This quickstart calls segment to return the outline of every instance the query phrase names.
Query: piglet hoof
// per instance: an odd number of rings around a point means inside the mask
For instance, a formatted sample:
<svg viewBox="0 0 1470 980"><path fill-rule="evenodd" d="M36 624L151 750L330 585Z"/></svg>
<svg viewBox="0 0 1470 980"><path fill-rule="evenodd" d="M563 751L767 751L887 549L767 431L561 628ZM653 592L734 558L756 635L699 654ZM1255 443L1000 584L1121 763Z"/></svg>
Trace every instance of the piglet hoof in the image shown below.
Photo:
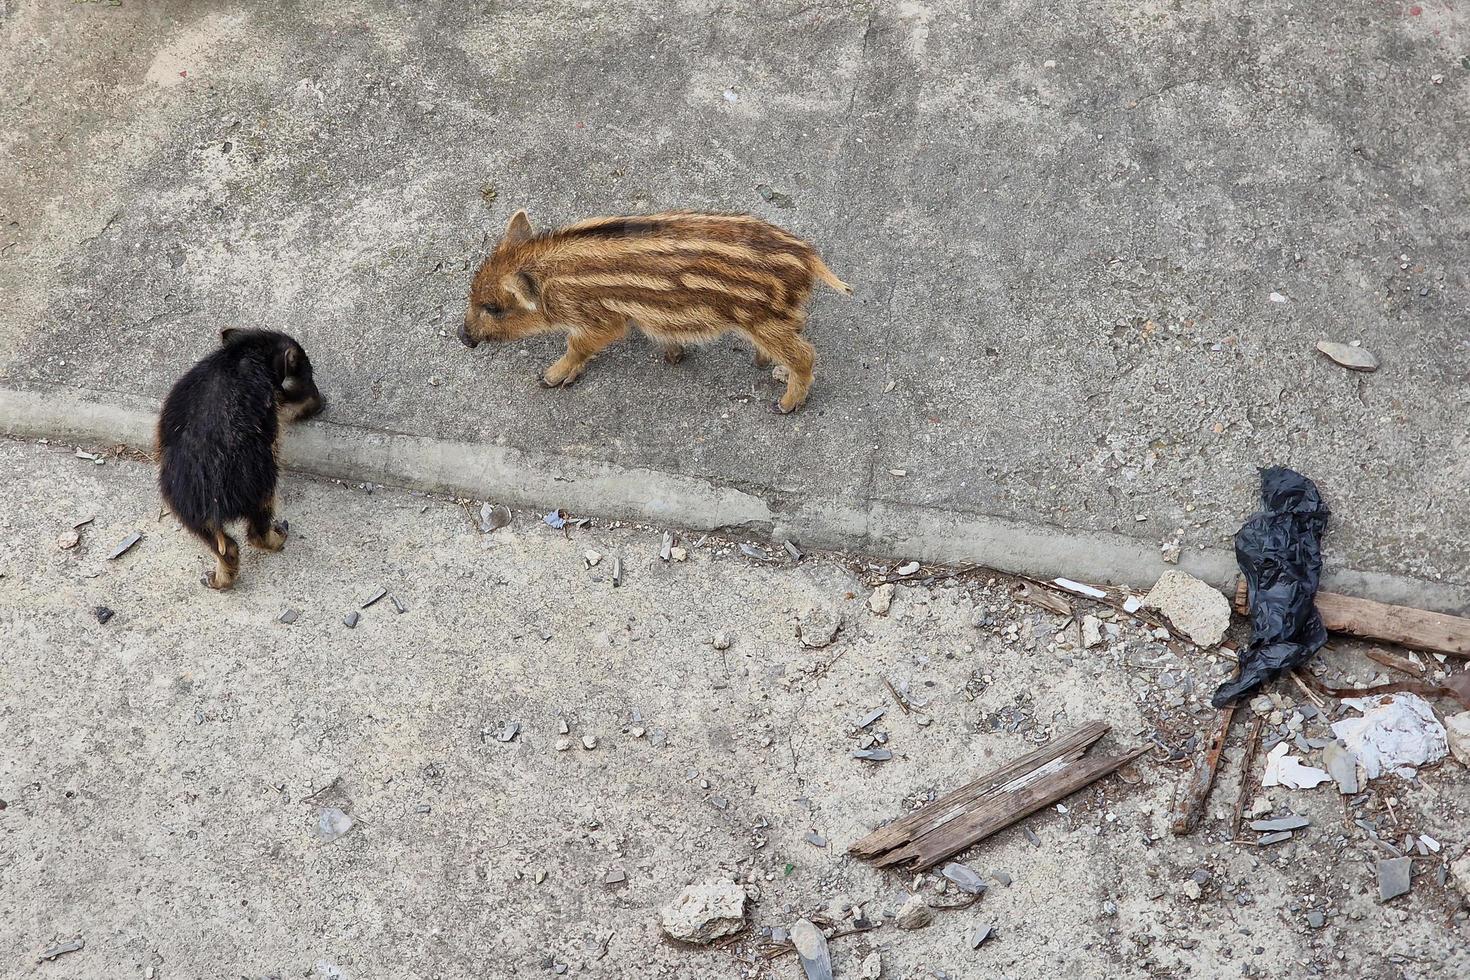
<svg viewBox="0 0 1470 980"><path fill-rule="evenodd" d="M779 415L785 415L789 414L790 410L783 408L779 400L776 400L771 403L770 407L772 412Z"/></svg>
<svg viewBox="0 0 1470 980"><path fill-rule="evenodd" d="M685 348L682 346L670 346L663 349L663 359L666 364L671 365L676 365L682 362L685 356Z"/></svg>
<svg viewBox="0 0 1470 980"><path fill-rule="evenodd" d="M204 576L201 580L204 585L212 590L223 591L231 588L233 584L233 579L221 584L220 580L216 575L216 571L211 571Z"/></svg>

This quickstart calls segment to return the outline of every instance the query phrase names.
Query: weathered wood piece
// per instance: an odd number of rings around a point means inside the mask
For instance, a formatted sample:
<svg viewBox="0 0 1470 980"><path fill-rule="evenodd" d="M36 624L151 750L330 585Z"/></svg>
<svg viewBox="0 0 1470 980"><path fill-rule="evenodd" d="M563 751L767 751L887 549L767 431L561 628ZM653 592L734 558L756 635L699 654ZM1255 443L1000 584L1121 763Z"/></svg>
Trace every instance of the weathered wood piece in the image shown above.
<svg viewBox="0 0 1470 980"><path fill-rule="evenodd" d="M1316 606L1328 630L1399 645L1407 648L1470 658L1470 619L1328 592L1317 592ZM1242 614L1248 614L1247 586L1242 578L1237 585L1234 606Z"/></svg>

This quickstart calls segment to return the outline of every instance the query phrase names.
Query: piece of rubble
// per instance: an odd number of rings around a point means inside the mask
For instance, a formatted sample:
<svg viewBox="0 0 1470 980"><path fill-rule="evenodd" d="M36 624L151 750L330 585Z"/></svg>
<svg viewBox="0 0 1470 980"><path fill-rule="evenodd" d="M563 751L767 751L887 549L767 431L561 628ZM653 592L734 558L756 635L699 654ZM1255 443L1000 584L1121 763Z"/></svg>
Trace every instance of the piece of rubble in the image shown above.
<svg viewBox="0 0 1470 980"><path fill-rule="evenodd" d="M360 614L356 611L350 611L342 617L344 625L348 628L355 628L360 619Z"/></svg>
<svg viewBox="0 0 1470 980"><path fill-rule="evenodd" d="M1337 785L1340 793L1344 795L1354 795L1360 791L1360 782L1357 769L1357 757L1341 741L1334 741L1323 747L1321 752L1323 763Z"/></svg>
<svg viewBox="0 0 1470 980"><path fill-rule="evenodd" d="M584 554L584 568L589 570L601 562L603 554L595 550L587 550Z"/></svg>
<svg viewBox="0 0 1470 980"><path fill-rule="evenodd" d="M341 809L334 807L324 807L319 810L316 832L318 838L325 842L333 842L345 835L354 825L354 820Z"/></svg>
<svg viewBox="0 0 1470 980"><path fill-rule="evenodd" d="M990 878L1005 887L1009 887L1013 880L1011 875L1005 871L993 869L990 873Z"/></svg>
<svg viewBox="0 0 1470 980"><path fill-rule="evenodd" d="M670 550L671 557L674 562L678 563L687 561L688 556L688 552L685 547L678 545L673 545Z"/></svg>
<svg viewBox="0 0 1470 980"><path fill-rule="evenodd" d="M819 607L808 610L800 619L798 627L798 634L801 644L809 648L824 648L834 641L841 625L841 618L832 611Z"/></svg>
<svg viewBox="0 0 1470 980"><path fill-rule="evenodd" d="M1332 730L1357 757L1369 780L1388 773L1413 779L1419 767L1439 761L1448 753L1447 732L1437 719L1429 703L1417 695L1409 693L1395 693L1380 696L1343 699L1342 704L1363 711L1362 717L1349 718L1333 723Z"/></svg>
<svg viewBox="0 0 1470 980"><path fill-rule="evenodd" d="M737 933L744 928L748 895L744 887L729 879L718 879L710 881L690 884L659 911L660 926L666 935L679 941L699 945L705 945L723 937Z"/></svg>
<svg viewBox="0 0 1470 980"><path fill-rule="evenodd" d="M603 877L603 884L608 885L614 885L624 883L628 880L625 871L618 869L612 869Z"/></svg>
<svg viewBox="0 0 1470 980"><path fill-rule="evenodd" d="M665 531L662 535L661 544L659 554L660 560L666 562L671 561L674 538L671 532Z"/></svg>
<svg viewBox="0 0 1470 980"><path fill-rule="evenodd" d="M1323 928L1326 922L1326 917L1324 912L1320 910L1312 910L1307 913L1307 921L1310 928L1317 929Z"/></svg>
<svg viewBox="0 0 1470 980"><path fill-rule="evenodd" d="M891 760L893 756L892 751L886 748L876 748L874 749L864 749L854 750L852 753L852 758L867 761L882 762Z"/></svg>
<svg viewBox="0 0 1470 980"><path fill-rule="evenodd" d="M916 930L926 927L933 921L934 912L923 897L919 895L914 895L900 908L896 915L895 924L900 930Z"/></svg>
<svg viewBox="0 0 1470 980"><path fill-rule="evenodd" d="M1371 372L1378 368L1378 361L1375 355L1361 347L1343 343L1327 341L1319 341L1316 346L1317 350L1327 356L1339 365L1354 371Z"/></svg>
<svg viewBox="0 0 1470 980"><path fill-rule="evenodd" d="M968 938L968 944L972 950L978 949L994 934L994 925L987 923L977 927L970 932Z"/></svg>
<svg viewBox="0 0 1470 980"><path fill-rule="evenodd" d="M1131 614L1135 613L1143 607L1143 601L1138 597L1129 594L1124 600L1122 608L1125 613Z"/></svg>
<svg viewBox="0 0 1470 980"><path fill-rule="evenodd" d="M1412 859L1407 857L1377 860L1377 873L1380 901L1385 902L1409 892L1411 885L1411 869Z"/></svg>
<svg viewBox="0 0 1470 980"><path fill-rule="evenodd" d="M865 957L860 966L858 976L860 980L881 980L882 974L882 959L880 950L874 950Z"/></svg>
<svg viewBox="0 0 1470 980"><path fill-rule="evenodd" d="M712 636L711 641L713 647L717 650L726 650L730 648L731 644L731 638L729 634L724 632L717 632Z"/></svg>
<svg viewBox="0 0 1470 980"><path fill-rule="evenodd" d="M1081 635L1084 648L1093 648L1103 644L1102 621L1093 615L1085 615L1082 622Z"/></svg>
<svg viewBox="0 0 1470 980"><path fill-rule="evenodd" d="M1286 742L1280 742L1267 756L1265 773L1262 780L1262 787L1282 786L1293 789L1312 789L1331 778L1327 772L1317 768L1303 765L1300 760L1287 754L1291 746Z"/></svg>
<svg viewBox="0 0 1470 980"><path fill-rule="evenodd" d="M894 570L896 575L901 576L908 576L918 572L921 566L918 561L910 561L900 565Z"/></svg>
<svg viewBox="0 0 1470 980"><path fill-rule="evenodd" d="M1258 820L1253 820L1250 824L1251 829L1262 832L1292 831L1310 826L1310 821L1307 817L1299 815L1292 815L1286 817Z"/></svg>
<svg viewBox="0 0 1470 980"><path fill-rule="evenodd" d="M1462 894L1464 903L1470 906L1470 852L1448 865L1449 877Z"/></svg>
<svg viewBox="0 0 1470 980"><path fill-rule="evenodd" d="M585 735L580 739L584 749L589 751L597 749L598 744L598 738L594 735Z"/></svg>
<svg viewBox="0 0 1470 980"><path fill-rule="evenodd" d="M895 585L891 583L884 583L875 588L867 603L869 609L876 615L885 616L889 613L896 589Z"/></svg>
<svg viewBox="0 0 1470 980"><path fill-rule="evenodd" d="M507 721L503 723L501 731L495 735L498 742L504 743L508 743L515 739L520 731L521 727L519 723L514 721Z"/></svg>
<svg viewBox="0 0 1470 980"><path fill-rule="evenodd" d="M819 848L825 848L829 845L826 838L813 830L805 836L805 840L809 843Z"/></svg>
<svg viewBox="0 0 1470 980"><path fill-rule="evenodd" d="M293 608L287 608L278 617L276 621L282 624L290 624L295 622L299 619L300 611Z"/></svg>
<svg viewBox="0 0 1470 980"><path fill-rule="evenodd" d="M48 948L40 954L40 961L51 961L65 954L82 950L85 944L84 939L78 938L62 942Z"/></svg>
<svg viewBox="0 0 1470 980"><path fill-rule="evenodd" d="M99 624L106 625L115 615L115 611L104 605L94 607L93 613Z"/></svg>
<svg viewBox="0 0 1470 980"><path fill-rule="evenodd" d="M1464 711L1446 717L1444 723L1448 747L1453 757L1463 765L1470 766L1470 711Z"/></svg>
<svg viewBox="0 0 1470 980"><path fill-rule="evenodd" d="M511 524L511 513L507 506L501 505L492 505L488 502L483 502L478 515L481 532L488 533Z"/></svg>
<svg viewBox="0 0 1470 980"><path fill-rule="evenodd" d="M75 530L66 530L59 535L56 541L57 546L59 550L69 550L77 547L80 541L80 534Z"/></svg>
<svg viewBox="0 0 1470 980"><path fill-rule="evenodd" d="M1065 590L1093 599L1107 599L1107 593L1094 587L1065 578L1058 577L1053 580L1054 584Z"/></svg>
<svg viewBox="0 0 1470 980"><path fill-rule="evenodd" d="M769 560L769 555L763 550L755 546L748 543L742 543L738 546L741 554L754 560L763 561Z"/></svg>
<svg viewBox="0 0 1470 980"><path fill-rule="evenodd" d="M566 737L562 737L557 739L554 745L556 751L563 752L570 750L573 745L572 739Z"/></svg>
<svg viewBox="0 0 1470 980"><path fill-rule="evenodd" d="M388 595L388 590L385 588L381 588L368 599L362 603L360 608L367 609Z"/></svg>
<svg viewBox="0 0 1470 980"><path fill-rule="evenodd" d="M1294 835L1291 831L1279 831L1261 836L1256 842L1258 846L1269 846L1292 839Z"/></svg>
<svg viewBox="0 0 1470 980"><path fill-rule="evenodd" d="M1230 624L1231 607L1226 597L1207 583L1184 572L1171 570L1164 572L1144 599L1144 605L1160 610L1177 629L1189 636L1192 642L1201 647L1212 647L1219 644Z"/></svg>
<svg viewBox="0 0 1470 980"><path fill-rule="evenodd" d="M952 862L943 867L941 874L963 892L974 895L982 894L987 890L987 886L982 875L966 865L960 863Z"/></svg>
<svg viewBox="0 0 1470 980"><path fill-rule="evenodd" d="M135 531L126 537L107 557L108 560L114 560L120 557L127 552L139 542L142 538L142 534Z"/></svg>
<svg viewBox="0 0 1470 980"><path fill-rule="evenodd" d="M793 925L790 931L791 941L797 952L799 961L808 980L833 980L833 972L826 937L812 922L803 918Z"/></svg>

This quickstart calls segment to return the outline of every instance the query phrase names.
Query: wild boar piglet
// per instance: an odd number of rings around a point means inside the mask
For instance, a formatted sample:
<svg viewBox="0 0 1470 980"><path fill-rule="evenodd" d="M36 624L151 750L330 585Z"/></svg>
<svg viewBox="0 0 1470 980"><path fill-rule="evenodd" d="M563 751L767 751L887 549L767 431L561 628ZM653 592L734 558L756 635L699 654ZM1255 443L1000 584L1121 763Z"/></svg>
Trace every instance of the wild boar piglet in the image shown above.
<svg viewBox="0 0 1470 980"><path fill-rule="evenodd" d="M579 377L592 357L625 334L630 323L660 344L669 363L678 363L687 344L713 341L725 333L740 333L754 345L757 365L779 364L786 368L786 391L773 408L784 415L804 404L812 383L815 350L802 335L808 300L817 281L849 295L852 288L835 276L808 242L752 215L681 212L594 218L551 231L535 233L524 210L512 215L500 243L475 274L460 338L470 348L485 340L506 341L558 329L568 333L566 353L542 373L544 387L569 386Z"/></svg>
<svg viewBox="0 0 1470 980"><path fill-rule="evenodd" d="M314 380L312 366L302 346L284 333L250 329L227 329L221 332L222 344L183 375L169 391L160 414L157 432L162 497L181 524L206 543L218 564L203 580L209 587L221 590L231 588L239 571L239 545L226 529L229 522L244 521L249 543L267 551L280 551L286 540L287 524L274 521L277 476L276 446L282 423L317 414L325 404Z"/></svg>

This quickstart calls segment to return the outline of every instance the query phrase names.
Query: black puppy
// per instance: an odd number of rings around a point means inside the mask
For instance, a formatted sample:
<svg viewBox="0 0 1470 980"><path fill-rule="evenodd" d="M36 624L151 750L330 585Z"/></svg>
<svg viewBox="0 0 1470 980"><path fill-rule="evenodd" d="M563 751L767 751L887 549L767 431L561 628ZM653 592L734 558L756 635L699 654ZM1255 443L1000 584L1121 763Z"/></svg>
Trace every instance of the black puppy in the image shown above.
<svg viewBox="0 0 1470 980"><path fill-rule="evenodd" d="M157 430L161 466L160 483L163 499L184 526L204 540L217 557L217 568L203 579L213 589L231 588L239 569L239 544L224 530L228 521L245 520L248 540L255 547L278 552L286 542L286 524L273 522L278 468L275 453L281 424L320 413L323 405L306 352L293 338L275 331L228 328L221 333L222 346L190 369L173 387L164 402Z"/></svg>

